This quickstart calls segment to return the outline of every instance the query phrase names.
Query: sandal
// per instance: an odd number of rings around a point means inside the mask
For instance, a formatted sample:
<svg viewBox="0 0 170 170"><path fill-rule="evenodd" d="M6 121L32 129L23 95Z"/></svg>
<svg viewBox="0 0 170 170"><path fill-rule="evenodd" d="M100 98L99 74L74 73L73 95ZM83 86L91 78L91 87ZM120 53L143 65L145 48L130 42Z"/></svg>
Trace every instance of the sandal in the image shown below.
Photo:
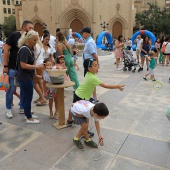
<svg viewBox="0 0 170 170"><path fill-rule="evenodd" d="M36 106L43 106L47 104L47 101L43 101L43 102L38 101L36 104Z"/></svg>
<svg viewBox="0 0 170 170"><path fill-rule="evenodd" d="M40 100L38 99L37 99L33 102L36 103Z"/></svg>
<svg viewBox="0 0 170 170"><path fill-rule="evenodd" d="M54 119L54 116L49 116L50 119Z"/></svg>
<svg viewBox="0 0 170 170"><path fill-rule="evenodd" d="M58 120L58 114L56 112L54 115L54 119L57 120Z"/></svg>

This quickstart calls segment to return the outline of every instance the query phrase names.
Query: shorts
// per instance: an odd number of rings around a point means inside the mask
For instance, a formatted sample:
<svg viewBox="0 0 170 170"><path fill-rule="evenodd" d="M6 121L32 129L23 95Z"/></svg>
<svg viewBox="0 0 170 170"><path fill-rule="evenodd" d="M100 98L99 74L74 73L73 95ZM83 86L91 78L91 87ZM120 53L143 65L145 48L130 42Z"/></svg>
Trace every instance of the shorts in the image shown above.
<svg viewBox="0 0 170 170"><path fill-rule="evenodd" d="M80 100L86 100L84 99L83 99L77 96L75 92L74 91L73 99L73 103L74 103Z"/></svg>
<svg viewBox="0 0 170 170"><path fill-rule="evenodd" d="M139 56L141 51L142 50L136 49L136 55Z"/></svg>
<svg viewBox="0 0 170 170"><path fill-rule="evenodd" d="M88 118L84 117L78 117L76 116L72 113L71 112L74 122L76 123L74 124L81 125L84 123L88 123Z"/></svg>
<svg viewBox="0 0 170 170"><path fill-rule="evenodd" d="M148 72L150 75L154 75L154 69L149 68Z"/></svg>
<svg viewBox="0 0 170 170"><path fill-rule="evenodd" d="M169 56L170 54L170 53L163 53L163 55Z"/></svg>
<svg viewBox="0 0 170 170"><path fill-rule="evenodd" d="M141 53L140 56L142 58L148 57L148 54Z"/></svg>

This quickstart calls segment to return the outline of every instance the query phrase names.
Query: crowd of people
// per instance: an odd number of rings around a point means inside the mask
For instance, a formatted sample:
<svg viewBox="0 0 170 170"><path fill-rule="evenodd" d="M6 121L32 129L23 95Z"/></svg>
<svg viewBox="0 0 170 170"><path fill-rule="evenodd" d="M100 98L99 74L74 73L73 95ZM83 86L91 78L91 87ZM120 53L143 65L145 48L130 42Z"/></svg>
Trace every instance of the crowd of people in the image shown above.
<svg viewBox="0 0 170 170"><path fill-rule="evenodd" d="M20 106L19 113L25 115L26 123L31 124L36 124L40 123L38 116L34 114L31 107L34 92L34 88L39 97L34 102L38 106L49 104L49 119L58 119L58 111L57 92L55 89L46 87L46 83L51 82L51 78L46 69L67 69L65 77L65 81L70 80L76 84L73 86L74 92L73 103L70 109L67 124L69 125L75 123L81 126L81 129L73 140L76 146L81 150L83 146L80 140L82 135L86 137L85 144L88 146L93 147L97 147L97 144L88 137L90 136L94 136L94 133L88 130L88 120L90 117L94 117L100 144L103 142L103 138L100 133L99 119L105 118L109 113L107 106L103 103L99 103L96 93L96 86L99 85L105 88L123 90L125 85L108 85L103 83L96 76L99 66L99 60L97 54L96 44L91 35L92 33L90 28L86 27L81 30L82 36L86 42L82 57L84 69L84 80L80 85L76 72L79 68L76 62L79 51L77 47L72 44L71 37L69 43L63 33L58 29L56 29L56 36L51 35L48 30L45 30L42 37L39 37L38 33L33 30L33 23L27 20L23 22L21 31L12 33L3 45L3 73L8 74L9 78L10 89L6 93L6 117L10 119L15 116L12 112L13 96L15 93L20 99ZM16 89L17 88L16 79L19 86L20 94L17 94ZM55 110L53 113L53 102L55 105Z"/></svg>
<svg viewBox="0 0 170 170"><path fill-rule="evenodd" d="M103 138L100 132L99 119L104 119L109 113L107 106L103 103L99 103L96 92L96 86L98 85L110 89L118 89L123 92L124 88L124 85L104 84L97 76L98 70L100 67L100 62L97 53L96 43L95 42L91 35L92 33L91 29L87 27L83 28L80 32L85 41L85 45L82 56L84 71L84 79L80 84L79 82L76 70L80 70L76 62L79 51L77 47L74 44L74 38L70 37L68 41L62 32L57 27L55 36L51 35L48 30L43 30L43 36L39 37L38 33L33 30L33 23L27 20L23 22L21 31L12 33L7 39L5 43L0 40L0 64L3 65L3 73L8 74L9 78L10 89L6 93L6 117L10 119L14 116L11 109L13 102L13 94L17 95L20 99L20 106L19 113L25 115L26 123L33 124L41 123L40 122L37 115L33 114L31 107L34 91L35 90L39 96L34 102L38 106L49 105L49 118L58 120L58 109L57 92L55 89L46 87L46 83L52 82L47 70L48 69L58 69L60 70L67 69L66 74L64 77L65 81L72 80L75 84L73 87L73 103L69 111L67 124L71 125L75 123L81 126L80 130L73 140L74 144L80 149L84 149L80 139L82 135L86 138L85 143L88 146L93 147L97 147L97 145L90 137L94 136L94 133L88 130L88 120L91 116L95 118L95 123L100 143L103 143ZM136 57L137 61L140 66L138 71L143 71L144 65L146 61L147 74L142 78L147 81L147 76L150 74L152 81L155 81L154 72L157 62L167 65L169 64L170 54L170 37L165 37L156 39L154 49L152 49L151 42L147 35L143 39L140 35L135 38L136 48ZM119 35L117 39L114 39L113 47L116 61L116 68L118 71L122 70L119 63L123 62L123 50L132 50L132 42L129 37L126 43L123 36ZM20 94L17 94L16 89L16 84L15 77L19 85ZM55 106L55 111L53 111L53 102ZM3 49L3 58L2 55L2 47Z"/></svg>

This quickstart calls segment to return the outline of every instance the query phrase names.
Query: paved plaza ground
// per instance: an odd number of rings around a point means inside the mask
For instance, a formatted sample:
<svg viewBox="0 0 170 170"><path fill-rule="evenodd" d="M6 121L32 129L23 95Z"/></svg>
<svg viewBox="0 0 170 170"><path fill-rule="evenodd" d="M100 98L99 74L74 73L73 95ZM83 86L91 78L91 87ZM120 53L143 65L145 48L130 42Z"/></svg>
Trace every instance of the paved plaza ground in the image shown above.
<svg viewBox="0 0 170 170"><path fill-rule="evenodd" d="M108 90L97 86L97 94L100 101L106 103L110 111L109 117L101 121L101 132L104 138L104 146L98 146L102 154L102 159L95 161L90 159L89 154L96 150L84 146L84 151L78 150L74 145L72 141L80 126L74 126L60 130L58 130L51 125L56 121L49 119L49 111L48 106L36 106L32 102L32 109L39 118L42 123L34 125L25 123L24 116L19 114L19 101L14 95L14 105L12 109L14 114L12 119L5 118L5 93L0 90L0 120L3 124L0 127L0 169L3 170L89 170L170 170L170 137L167 136L170 134L170 123L164 113L167 106L170 102L170 84L169 80L170 74L170 67L158 65L155 70L156 79L163 81L163 86L162 90L153 90L152 87L153 82L151 80L147 81L141 80L146 71L133 73L128 71L116 71L113 53L109 55L103 56L99 56L100 64L100 68L98 76L103 82L115 84L120 83L126 85L124 91L114 90ZM65 99L66 115L71 104L73 93L73 87L65 88ZM83 75L82 60L79 56L78 63L81 71L77 71L80 82L83 80ZM94 141L98 142L95 128L92 128L95 133ZM34 100L38 97L34 94ZM90 127L94 123L90 121ZM2 66L0 66L0 73L2 70Z"/></svg>

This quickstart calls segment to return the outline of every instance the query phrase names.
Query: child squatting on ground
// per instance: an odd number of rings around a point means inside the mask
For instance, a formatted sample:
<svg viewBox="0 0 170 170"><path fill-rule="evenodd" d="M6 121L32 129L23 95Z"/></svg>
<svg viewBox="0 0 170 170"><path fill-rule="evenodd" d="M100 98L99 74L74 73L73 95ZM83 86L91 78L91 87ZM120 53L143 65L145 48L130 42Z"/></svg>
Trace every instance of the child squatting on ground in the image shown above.
<svg viewBox="0 0 170 170"><path fill-rule="evenodd" d="M98 69L99 67L97 61L94 59L90 58L85 61L84 66L88 70L83 81L80 85L76 90L74 94L73 100L73 104L74 103L80 100L85 100L89 101L91 97L96 86L99 85L105 88L112 89L120 89L118 90L123 91L124 89L124 85L119 84L121 85L107 84L104 83L100 80L99 80L96 74L98 73ZM71 125L74 124L74 121L73 121L71 112L69 112L69 116L67 121L67 125ZM88 133L92 136L95 134L89 131Z"/></svg>
<svg viewBox="0 0 170 170"><path fill-rule="evenodd" d="M91 139L90 138L88 132L88 126L89 118L93 117L95 121L95 125L98 135L100 144L103 145L103 138L100 133L100 127L99 120L102 119L103 119L108 116L109 112L108 108L107 107L104 103L98 103L95 105L89 101L84 100L80 100L75 103L73 103L70 110L73 117L74 121L76 124L81 126L80 130L79 131L76 136L73 140L74 144L76 145L78 149L83 149L83 146L80 140L81 137L84 136L86 140L83 142L88 146L93 148L97 148L99 146Z"/></svg>
<svg viewBox="0 0 170 170"><path fill-rule="evenodd" d="M148 81L147 76L149 75L152 77L149 77L153 80L151 81L156 81L154 77L154 70L156 66L155 53L154 51L150 51L149 54L151 56L146 58L149 60L149 68L148 72L145 76L145 77L142 78L147 81Z"/></svg>
<svg viewBox="0 0 170 170"><path fill-rule="evenodd" d="M57 110L58 112L57 96L55 95L57 95L55 90L54 88L50 88L45 92L45 96L48 100L49 97L49 105L50 115L50 119L58 119ZM50 76L49 75L46 69L43 73L43 77L45 84L51 82ZM48 58L44 60L45 68L48 69L52 69L52 63L51 59ZM53 109L52 111L53 105L53 100L55 103L55 112L53 115Z"/></svg>

